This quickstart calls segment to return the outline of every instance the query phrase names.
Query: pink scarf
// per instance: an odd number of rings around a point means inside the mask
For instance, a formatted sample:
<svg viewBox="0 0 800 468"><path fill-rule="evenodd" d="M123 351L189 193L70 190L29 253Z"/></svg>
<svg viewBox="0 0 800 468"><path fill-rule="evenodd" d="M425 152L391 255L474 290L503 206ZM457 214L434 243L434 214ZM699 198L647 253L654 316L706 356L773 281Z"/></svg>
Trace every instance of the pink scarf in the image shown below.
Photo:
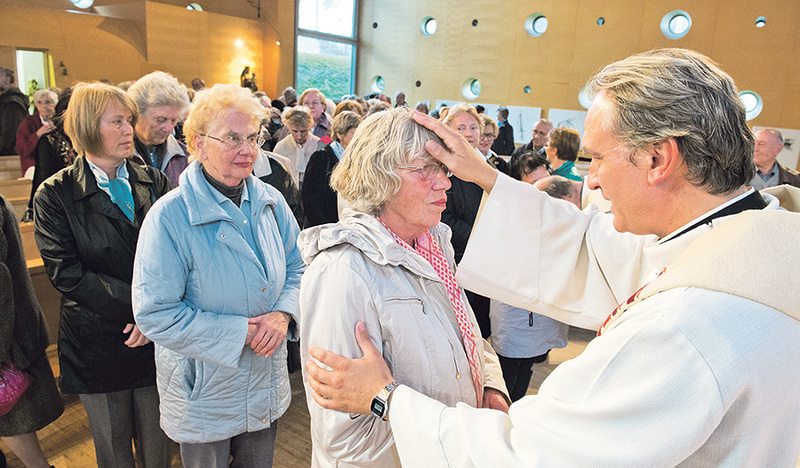
<svg viewBox="0 0 800 468"><path fill-rule="evenodd" d="M429 231L425 230L422 234L415 239L415 249L395 234L379 217L379 222L389 231L396 243L410 251L418 254L431 264L439 277L445 284L450 301L454 309L469 363L473 382L477 397L477 407L481 407L482 402L483 390L481 379L478 348L476 342L476 338L471 321L466 313L459 289L457 285L453 274L440 248Z"/></svg>

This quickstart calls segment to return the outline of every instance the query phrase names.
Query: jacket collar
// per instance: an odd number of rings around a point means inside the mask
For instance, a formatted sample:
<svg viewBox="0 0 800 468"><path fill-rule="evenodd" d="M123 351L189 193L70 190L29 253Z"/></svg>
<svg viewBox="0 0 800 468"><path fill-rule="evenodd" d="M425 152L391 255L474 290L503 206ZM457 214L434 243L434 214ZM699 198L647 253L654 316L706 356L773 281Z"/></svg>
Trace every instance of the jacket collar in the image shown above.
<svg viewBox="0 0 800 468"><path fill-rule="evenodd" d="M184 156L188 157L188 153L181 144L174 136L170 134L162 145L157 145L159 148L165 145L164 154L164 159L162 165L162 171L172 158L177 155L180 156ZM139 149L147 147L134 135L134 157L141 159L141 164L145 164L149 159L149 154L146 159Z"/></svg>
<svg viewBox="0 0 800 468"><path fill-rule="evenodd" d="M123 220L128 223L130 222L113 202L106 196L97 197L93 195L102 192L98 185L95 177L84 155L77 156L72 167L74 172L73 198L77 201L86 199L90 210L98 212L110 218ZM154 196L151 190L154 180L144 167L131 159L124 161L129 174L128 178L134 200L135 212L134 225L138 225L144 217L146 210L154 200Z"/></svg>
<svg viewBox="0 0 800 468"><path fill-rule="evenodd" d="M75 183L73 187L73 195L75 200L79 200L94 194L100 190L87 160L83 154L75 158L74 165L74 174ZM129 174L129 182L134 192L135 197L144 193L140 190L149 191L148 185L154 182L150 174L136 162L125 160ZM143 187L139 187L140 184L148 184Z"/></svg>
<svg viewBox="0 0 800 468"><path fill-rule="evenodd" d="M425 259L397 244L391 236L374 216L345 209L338 223L327 224L307 229L301 232L297 242L307 265L320 253L337 245L350 244L359 250L374 263L383 266L401 266L418 275L436 281L441 281L433 268ZM429 229L441 249L450 249L450 232L447 226L441 223ZM446 255L448 259L453 255Z"/></svg>
<svg viewBox="0 0 800 468"><path fill-rule="evenodd" d="M198 225L222 221L233 221L219 203L212 193L213 189L202 173L202 167L198 161L193 161L180 176L179 189L188 213L190 225ZM266 190L266 185L251 174L245 180L252 213L259 213L269 205L275 205L277 200L270 191Z"/></svg>

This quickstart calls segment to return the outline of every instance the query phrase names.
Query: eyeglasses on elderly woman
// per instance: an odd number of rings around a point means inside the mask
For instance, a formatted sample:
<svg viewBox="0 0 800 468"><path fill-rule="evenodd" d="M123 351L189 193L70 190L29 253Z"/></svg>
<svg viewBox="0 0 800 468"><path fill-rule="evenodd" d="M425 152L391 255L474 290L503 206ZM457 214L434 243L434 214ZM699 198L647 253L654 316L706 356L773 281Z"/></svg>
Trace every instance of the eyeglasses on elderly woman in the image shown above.
<svg viewBox="0 0 800 468"><path fill-rule="evenodd" d="M439 162L431 162L421 166L395 166L395 168L408 170L419 173L424 180L428 180L442 172L447 178L452 175L451 171L443 164Z"/></svg>
<svg viewBox="0 0 800 468"><path fill-rule="evenodd" d="M244 138L237 134L233 133L229 134L222 138L220 138L207 134L201 135L223 143L228 150L234 150L240 148L245 142L252 147L260 147L265 143L265 139L259 132Z"/></svg>

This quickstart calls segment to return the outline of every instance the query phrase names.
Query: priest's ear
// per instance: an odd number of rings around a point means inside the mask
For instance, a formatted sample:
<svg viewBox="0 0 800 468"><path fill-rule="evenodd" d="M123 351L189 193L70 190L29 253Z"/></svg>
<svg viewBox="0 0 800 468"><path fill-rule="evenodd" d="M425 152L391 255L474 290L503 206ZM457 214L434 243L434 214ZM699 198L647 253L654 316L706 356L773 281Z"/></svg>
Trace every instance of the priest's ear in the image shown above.
<svg viewBox="0 0 800 468"><path fill-rule="evenodd" d="M679 150L676 140L672 137L652 144L646 161L648 173L648 180L651 185L656 185L661 183L665 180L674 175L683 162L683 158Z"/></svg>

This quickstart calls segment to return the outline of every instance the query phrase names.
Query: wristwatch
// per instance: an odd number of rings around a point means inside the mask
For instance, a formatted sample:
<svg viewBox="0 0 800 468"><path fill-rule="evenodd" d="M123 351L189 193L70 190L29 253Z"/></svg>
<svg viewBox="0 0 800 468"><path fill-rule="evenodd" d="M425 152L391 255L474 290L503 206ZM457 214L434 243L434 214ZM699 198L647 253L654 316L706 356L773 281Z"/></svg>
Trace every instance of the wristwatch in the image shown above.
<svg viewBox="0 0 800 468"><path fill-rule="evenodd" d="M380 391L372 400L371 409L372 414L373 414L381 419L388 421L388 412L389 408L388 399L391 394L399 385L398 381L394 381L382 388Z"/></svg>

